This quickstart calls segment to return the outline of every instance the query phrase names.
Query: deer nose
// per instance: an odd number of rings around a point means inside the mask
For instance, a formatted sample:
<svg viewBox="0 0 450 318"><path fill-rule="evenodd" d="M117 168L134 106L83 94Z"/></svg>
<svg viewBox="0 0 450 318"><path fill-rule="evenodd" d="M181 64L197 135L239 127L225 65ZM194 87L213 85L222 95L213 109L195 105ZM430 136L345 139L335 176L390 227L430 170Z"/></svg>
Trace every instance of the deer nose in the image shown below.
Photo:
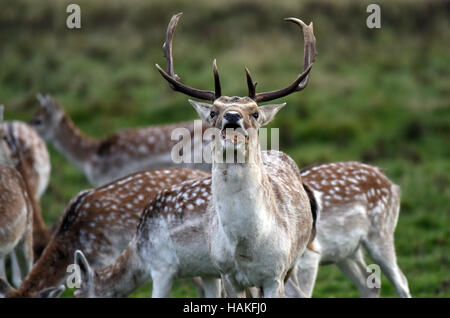
<svg viewBox="0 0 450 318"><path fill-rule="evenodd" d="M243 117L237 112L228 112L224 115L224 119L229 123L237 123Z"/></svg>

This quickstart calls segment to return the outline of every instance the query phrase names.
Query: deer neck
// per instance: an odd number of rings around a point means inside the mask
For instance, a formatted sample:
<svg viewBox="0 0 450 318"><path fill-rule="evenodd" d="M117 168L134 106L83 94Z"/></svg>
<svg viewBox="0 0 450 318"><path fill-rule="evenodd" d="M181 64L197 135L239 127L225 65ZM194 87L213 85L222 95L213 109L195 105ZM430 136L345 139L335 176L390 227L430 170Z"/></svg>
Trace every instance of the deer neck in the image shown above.
<svg viewBox="0 0 450 318"><path fill-rule="evenodd" d="M98 141L95 140L87 136L80 130L74 124L65 114L61 119L55 133L54 137L52 141L54 146L63 154L67 157L69 161L80 169L84 169L90 161L98 147Z"/></svg>
<svg viewBox="0 0 450 318"><path fill-rule="evenodd" d="M271 212L272 208L273 196L261 157L259 149L254 156L245 163L242 164L236 163L229 164L225 163L213 163L212 176L212 194L215 211L219 221L219 225L222 229L231 244L238 248L249 248L252 243L260 242L261 236L265 236L269 235L274 216Z"/></svg>

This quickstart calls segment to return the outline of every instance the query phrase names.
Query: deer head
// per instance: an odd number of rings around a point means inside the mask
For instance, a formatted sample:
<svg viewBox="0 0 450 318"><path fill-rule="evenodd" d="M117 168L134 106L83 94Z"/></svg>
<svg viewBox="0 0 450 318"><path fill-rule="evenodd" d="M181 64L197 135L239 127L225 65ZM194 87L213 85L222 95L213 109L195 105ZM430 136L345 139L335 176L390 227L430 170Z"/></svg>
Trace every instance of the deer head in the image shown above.
<svg viewBox="0 0 450 318"><path fill-rule="evenodd" d="M29 297L38 298L58 298L65 290L65 286L63 285L59 285L61 286L53 287L49 287L42 290L29 296ZM6 298L4 297L13 298L18 298L22 296L17 295L16 292L17 290L11 286L8 282L1 278L0 279L0 298Z"/></svg>
<svg viewBox="0 0 450 318"><path fill-rule="evenodd" d="M233 150L238 153L245 152L258 146L257 135L257 130L271 121L277 113L286 103L260 106L257 104L280 98L301 90L307 86L310 71L316 54L312 22L309 26L297 18L290 18L284 19L298 25L302 28L304 36L304 65L303 70L289 86L281 89L269 92L256 93L256 83L252 80L249 70L245 68L248 88L248 97L233 97L223 96L222 93L216 59L213 63L213 70L215 86L215 91L208 91L192 88L180 82L180 77L174 73L172 50L172 44L174 32L182 13L173 16L168 26L165 42L163 46L164 54L167 60L167 73L157 63L156 66L161 75L168 81L171 88L192 97L213 102L212 104L190 100L189 101L203 120L218 131L213 138L216 154L229 150Z"/></svg>
<svg viewBox="0 0 450 318"><path fill-rule="evenodd" d="M40 103L41 107L29 122L30 126L34 128L42 138L46 141L50 141L53 137L58 126L65 113L64 111L49 94L44 96L40 94L35 95Z"/></svg>

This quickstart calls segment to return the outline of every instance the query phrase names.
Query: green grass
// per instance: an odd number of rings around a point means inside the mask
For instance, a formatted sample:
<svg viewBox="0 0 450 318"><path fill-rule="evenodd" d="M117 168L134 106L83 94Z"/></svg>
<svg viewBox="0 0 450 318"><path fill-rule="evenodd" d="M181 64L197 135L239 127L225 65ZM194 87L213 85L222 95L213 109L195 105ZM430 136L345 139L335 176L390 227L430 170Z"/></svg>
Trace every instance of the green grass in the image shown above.
<svg viewBox="0 0 450 318"><path fill-rule="evenodd" d="M82 10L82 30L71 31L65 28L65 7L70 1L20 1L5 2L0 13L0 101L6 105L6 118L28 120L39 107L34 95L38 92L53 94L83 131L99 138L120 129L173 122L196 118L185 97L170 90L154 67L154 63L164 64L161 47L169 17L180 10L185 13L179 24L174 43L175 70L185 82L194 87L212 89L212 59L217 58L224 93L230 95L246 95L244 66L249 67L260 91L271 90L285 85L295 78L301 66L303 47L298 28L282 21L283 17L294 16L313 22L319 55L306 90L283 99L288 103L271 127L280 127L281 149L293 157L299 165L340 160L358 160L382 167L390 178L402 187L402 208L396 235L398 262L408 279L412 295L418 297L450 297L450 291L450 217L450 51L448 45L450 35L448 3L437 1L379 1L382 9L382 29L370 30L365 27L367 1L226 1L123 1L78 1ZM50 186L42 201L44 215L48 225L56 222L70 199L80 190L90 187L80 172L50 147L53 169ZM358 291L333 265L320 268L314 297L357 297ZM176 283L172 295L176 297L196 297L196 292L188 280ZM392 285L383 279L382 296L396 296ZM148 297L152 286L147 285L134 293L133 297Z"/></svg>

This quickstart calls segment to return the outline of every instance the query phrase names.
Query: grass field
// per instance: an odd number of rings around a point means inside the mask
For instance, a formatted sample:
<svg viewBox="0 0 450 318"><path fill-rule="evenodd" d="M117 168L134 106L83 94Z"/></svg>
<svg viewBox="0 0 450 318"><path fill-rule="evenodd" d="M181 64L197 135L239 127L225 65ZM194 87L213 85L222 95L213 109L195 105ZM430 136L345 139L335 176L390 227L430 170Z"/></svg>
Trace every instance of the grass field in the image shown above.
<svg viewBox="0 0 450 318"><path fill-rule="evenodd" d="M42 1L5 0L0 11L0 102L6 105L5 118L28 120L39 107L34 95L38 92L54 94L82 131L99 138L120 129L196 119L196 115L183 95L172 92L155 69L154 63L165 64L161 49L167 24L172 14L184 11L174 42L175 71L191 86L212 90L212 59L217 58L224 93L228 95L246 95L244 65L250 69L260 91L272 90L286 85L297 76L303 57L303 44L298 28L282 21L283 17L296 16L307 22L313 21L319 55L313 68L309 86L303 92L283 98L288 104L271 126L280 128L280 148L293 157L300 166L339 160L357 160L382 167L386 173L402 190L402 206L396 234L396 245L399 264L409 281L413 297L450 297L450 7L448 1L377 1L381 7L381 29L367 29L365 22L367 1L247 1L175 1L153 0L121 1L117 0L77 1L82 10L82 30L70 30L65 27L65 6L73 1ZM68 201L80 190L90 187L83 175L50 146L53 172L50 186L42 201L45 220L50 225L57 221ZM358 291L334 266L320 268L314 297L358 297ZM179 281L171 294L176 297L195 297L196 293L189 281ZM395 290L384 277L381 296L395 296ZM135 298L150 296L150 285L132 294Z"/></svg>

